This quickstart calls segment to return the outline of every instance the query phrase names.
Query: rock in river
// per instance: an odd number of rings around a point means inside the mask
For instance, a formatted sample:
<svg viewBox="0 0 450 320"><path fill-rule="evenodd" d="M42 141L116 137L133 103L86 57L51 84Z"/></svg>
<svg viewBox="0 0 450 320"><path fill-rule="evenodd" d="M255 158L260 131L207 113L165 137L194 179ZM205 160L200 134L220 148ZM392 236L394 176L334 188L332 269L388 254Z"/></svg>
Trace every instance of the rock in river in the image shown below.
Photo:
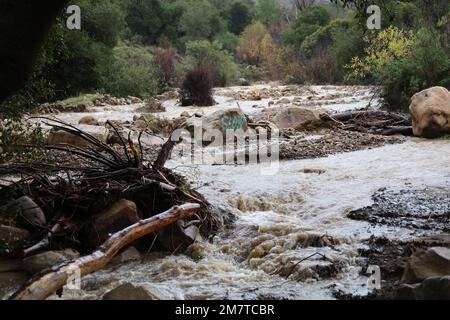
<svg viewBox="0 0 450 320"><path fill-rule="evenodd" d="M12 256L19 255L27 241L30 237L30 233L26 230L10 226L0 225L0 256Z"/></svg>
<svg viewBox="0 0 450 320"><path fill-rule="evenodd" d="M56 251L49 251L45 252L25 258L24 258L22 262L23 270L27 271L30 274L34 274L38 273L55 265L66 261L75 259L79 257L79 253L72 249L66 249L68 250Z"/></svg>
<svg viewBox="0 0 450 320"><path fill-rule="evenodd" d="M319 116L313 111L305 108L293 107L289 107L277 112L271 121L280 129L288 129L290 128L299 130L303 129L308 125L319 121Z"/></svg>
<svg viewBox="0 0 450 320"><path fill-rule="evenodd" d="M408 285L402 285L399 289L397 293L397 298L401 299L414 300L450 300L450 275L445 277L435 277L429 278L425 280L420 284Z"/></svg>
<svg viewBox="0 0 450 320"><path fill-rule="evenodd" d="M450 93L446 88L440 87L434 87L420 92L414 95L410 106L410 110L412 118L414 135L427 138L435 138L446 134L450 134Z"/></svg>
<svg viewBox="0 0 450 320"><path fill-rule="evenodd" d="M422 253L417 253L412 256L409 261L402 279L402 283L412 284L420 282L431 277L440 277L450 275L450 249L443 247L433 247Z"/></svg>
<svg viewBox="0 0 450 320"><path fill-rule="evenodd" d="M11 218L15 220L19 227L23 227L27 229L35 229L44 227L46 224L46 218L41 208L30 198L26 196L17 199L10 202L6 205L0 208L0 216L6 216Z"/></svg>
<svg viewBox="0 0 450 320"><path fill-rule="evenodd" d="M77 136L65 131L60 130L58 131L51 131L47 139L47 145L64 145L66 144L82 148L84 148L92 145L83 139ZM78 127L82 130L100 140L101 142L106 143L109 132L107 128L97 126L85 125L79 125Z"/></svg>
<svg viewBox="0 0 450 320"><path fill-rule="evenodd" d="M84 242L89 248L94 249L108 239L110 235L140 221L136 205L134 202L122 199L115 203L109 208L105 210L93 218L91 222L87 224L83 231Z"/></svg>
<svg viewBox="0 0 450 320"><path fill-rule="evenodd" d="M98 120L91 116L85 116L79 120L79 124L86 125L98 126L99 124Z"/></svg>
<svg viewBox="0 0 450 320"><path fill-rule="evenodd" d="M182 297L178 297L169 291L162 288L157 287L153 285L137 285L130 283L124 283L107 293L103 296L103 300L171 300L182 299Z"/></svg>

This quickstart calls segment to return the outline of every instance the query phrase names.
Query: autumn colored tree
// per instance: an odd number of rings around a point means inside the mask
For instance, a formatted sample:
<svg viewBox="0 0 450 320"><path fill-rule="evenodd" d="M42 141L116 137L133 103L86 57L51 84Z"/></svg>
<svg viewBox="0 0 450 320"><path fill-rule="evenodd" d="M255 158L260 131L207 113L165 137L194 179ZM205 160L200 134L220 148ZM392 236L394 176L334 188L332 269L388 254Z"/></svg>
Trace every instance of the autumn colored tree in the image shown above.
<svg viewBox="0 0 450 320"><path fill-rule="evenodd" d="M281 73L283 68L283 51L280 47L274 40L264 25L260 22L255 22L255 23L247 27L242 34L237 49L237 56L245 63L264 68L267 72L270 78L279 79Z"/></svg>
<svg viewBox="0 0 450 320"><path fill-rule="evenodd" d="M237 54L239 59L248 64L260 66L263 61L263 57L262 48L263 40L267 43L271 37L263 23L257 21L246 28L241 35L238 45L237 50Z"/></svg>

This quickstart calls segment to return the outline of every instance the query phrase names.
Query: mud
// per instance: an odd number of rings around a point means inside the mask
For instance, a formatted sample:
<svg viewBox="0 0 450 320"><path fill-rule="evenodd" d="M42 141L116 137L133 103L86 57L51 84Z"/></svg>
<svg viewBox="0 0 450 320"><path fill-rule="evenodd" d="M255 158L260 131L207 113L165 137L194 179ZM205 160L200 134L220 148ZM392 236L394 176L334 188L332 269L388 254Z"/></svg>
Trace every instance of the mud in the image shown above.
<svg viewBox="0 0 450 320"><path fill-rule="evenodd" d="M419 250L425 250L434 246L450 246L450 227L450 189L443 187L429 187L421 189L411 187L405 189L395 190L384 188L377 191L372 198L374 205L352 211L347 215L350 219L367 221L375 225L386 225L398 228L406 228L421 232L430 233L434 236L420 237L404 241L373 236L366 242L367 248L358 250L362 259L360 263L361 270L367 270L368 266L375 265L380 267L382 278L382 288L364 297L346 294L336 291L334 296L339 299L351 300L356 299L394 299L398 298L397 292L401 283L401 279L410 256Z"/></svg>
<svg viewBox="0 0 450 320"><path fill-rule="evenodd" d="M404 137L389 137L364 133L354 132L335 129L328 129L313 133L313 135L304 136L297 137L280 145L280 159L285 160L294 160L318 158L340 153L376 148L385 145L402 143L406 141Z"/></svg>
<svg viewBox="0 0 450 320"><path fill-rule="evenodd" d="M422 189L416 189L412 188L399 190L381 189L374 194L373 199L374 204L370 206L350 212L348 217L355 220L364 220L372 223L414 229L450 232L450 189L446 188L437 188L429 187Z"/></svg>
<svg viewBox="0 0 450 320"><path fill-rule="evenodd" d="M438 234L436 236L424 237L407 241L391 240L384 237L371 237L366 243L368 247L365 249L360 249L359 253L362 258L360 261L361 270L367 270L368 266L373 265L380 267L382 281L380 290L376 290L365 296L353 295L337 290L333 293L337 299L344 300L358 300L362 299L369 300L390 300L399 298L398 290L401 284L401 279L408 261L411 255L418 251L425 251L429 248L438 246L442 246L446 247L450 246L450 235Z"/></svg>

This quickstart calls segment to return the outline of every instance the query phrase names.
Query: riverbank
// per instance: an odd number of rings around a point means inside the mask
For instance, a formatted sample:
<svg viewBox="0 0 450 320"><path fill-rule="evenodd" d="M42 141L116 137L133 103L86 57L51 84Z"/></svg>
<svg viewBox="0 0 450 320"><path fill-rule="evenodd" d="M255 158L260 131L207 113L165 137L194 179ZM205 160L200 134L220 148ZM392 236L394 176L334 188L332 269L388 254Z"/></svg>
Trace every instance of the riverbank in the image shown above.
<svg viewBox="0 0 450 320"><path fill-rule="evenodd" d="M395 223L386 223L373 207L377 202L379 190L386 188L395 191L387 204L403 199L395 210L405 210L409 200L401 198L401 190L414 199L417 195L414 190L447 190L450 185L450 140L428 140L396 136L388 137L329 129L299 132L295 138L281 142L293 147L282 156L277 174L272 176L259 175L259 164L217 166L208 164L182 166L175 154L166 166L188 178L193 188L203 194L210 203L234 214L234 221L218 232L214 238L192 244L185 253L157 253L141 254L137 260L110 266L83 278L81 291L66 291L61 299L100 299L109 291L124 283L142 286L166 299L324 299L372 297L368 282L367 265L380 264L382 286L392 286L397 279L382 261L395 255L381 249L375 250L376 239L385 239L386 243L394 243L404 249L409 243L448 232L441 228L415 228L424 218L407 216L409 223L399 223L407 220L400 214ZM275 85L216 89L215 100L219 103L209 108L182 108L173 99L162 102L166 111L154 114L158 118L174 121L185 113L206 116L218 111L239 107L244 113L254 117L261 115L266 108L285 108L300 105L313 111L344 111L366 108L374 99L374 87L288 87ZM101 123L112 119L132 128L133 124L142 114L138 112L142 104L96 107L91 112L58 114L57 118L76 125L82 117L91 116ZM448 207L449 197L432 192L430 197L419 197L414 207L426 205L431 213ZM357 210L363 210L364 214L356 215ZM402 256L406 257L409 252L405 250Z"/></svg>

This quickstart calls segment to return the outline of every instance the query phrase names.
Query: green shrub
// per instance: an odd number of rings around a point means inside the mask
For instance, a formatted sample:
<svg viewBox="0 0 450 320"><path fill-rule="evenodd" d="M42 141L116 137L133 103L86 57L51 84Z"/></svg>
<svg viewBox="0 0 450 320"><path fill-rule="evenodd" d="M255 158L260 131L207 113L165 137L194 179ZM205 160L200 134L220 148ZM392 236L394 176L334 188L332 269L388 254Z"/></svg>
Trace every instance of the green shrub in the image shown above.
<svg viewBox="0 0 450 320"><path fill-rule="evenodd" d="M421 25L423 25L423 19L421 10L413 3L407 2L401 2L397 1L396 5L392 9L392 15L393 15L391 23L393 25L403 29L417 29Z"/></svg>
<svg viewBox="0 0 450 320"><path fill-rule="evenodd" d="M315 32L322 27L327 26L330 22L331 17L329 13L324 7L315 6L307 9L301 12L301 13L295 22L291 30L287 31L283 35L284 42L288 45L296 48L300 48L304 40Z"/></svg>
<svg viewBox="0 0 450 320"><path fill-rule="evenodd" d="M346 65L350 63L353 57L362 53L364 48L363 33L354 19L353 14L344 19L337 19L324 26L320 27L314 32L305 38L301 44L299 53L297 53L295 58L300 66L299 67L291 66L288 73L288 82L311 83L338 83L344 80L346 69Z"/></svg>
<svg viewBox="0 0 450 320"><path fill-rule="evenodd" d="M258 81L260 81L264 79L266 75L266 71L264 69L254 65L241 65L240 68L240 77L245 79L251 82Z"/></svg>
<svg viewBox="0 0 450 320"><path fill-rule="evenodd" d="M301 50L308 58L312 57L315 53L332 46L334 43L334 38L336 34L346 33L346 32L351 26L350 21L338 19L333 21L329 24L318 29L310 35L305 38L300 47Z"/></svg>
<svg viewBox="0 0 450 320"><path fill-rule="evenodd" d="M36 158L39 153L39 150L26 148L23 145L30 144L40 146L44 144L45 139L40 125L36 125L17 119L10 119L6 120L0 120L0 164L18 158L22 161L29 160L37 160Z"/></svg>
<svg viewBox="0 0 450 320"><path fill-rule="evenodd" d="M214 36L225 31L226 29L226 22L223 20L218 11L210 1L206 0L186 0L182 1L183 7L183 12L179 21L179 28L185 34L184 38L185 42L197 40L204 40L202 39L212 40Z"/></svg>
<svg viewBox="0 0 450 320"><path fill-rule="evenodd" d="M219 42L222 44L223 48L230 52L230 53L234 53L238 44L239 40L239 37L233 33L229 32L225 32L219 34L215 36L214 40Z"/></svg>
<svg viewBox="0 0 450 320"><path fill-rule="evenodd" d="M255 16L256 20L263 22L267 26L272 26L280 22L282 18L282 13L283 15L282 9L279 3L275 0L257 0L256 3L255 12Z"/></svg>
<svg viewBox="0 0 450 320"><path fill-rule="evenodd" d="M224 1L227 6L225 13L226 19L228 23L228 28L234 35L239 35L252 20L253 16L253 3L249 1L241 0L234 0L228 4Z"/></svg>
<svg viewBox="0 0 450 320"><path fill-rule="evenodd" d="M186 57L184 63L184 68L186 72L193 70L201 66L206 66L212 72L215 86L224 86L228 85L236 80L238 76L238 68L233 59L233 56L228 51L224 50L221 43L217 41L212 42L205 40L201 40L199 41L191 41L186 44Z"/></svg>
<svg viewBox="0 0 450 320"><path fill-rule="evenodd" d="M78 0L77 3L81 7L82 15L82 29L93 39L110 47L114 47L118 42L120 35L124 31L126 23L125 20L125 11L121 7L120 0L104 0L100 1L92 0Z"/></svg>
<svg viewBox="0 0 450 320"><path fill-rule="evenodd" d="M128 26L127 38L136 42L155 44L161 35L164 26L163 17L163 13L162 2L155 0L129 0L129 5L125 19Z"/></svg>
<svg viewBox="0 0 450 320"><path fill-rule="evenodd" d="M450 55L443 43L443 37L435 31L428 29L421 29L418 33L410 53L405 57L387 64L382 70L380 76L381 83L384 87L383 96L387 105L391 109L399 109L406 110L410 102L411 97L416 93L432 86L437 86L450 87Z"/></svg>
<svg viewBox="0 0 450 320"><path fill-rule="evenodd" d="M153 61L153 57L147 49L138 47L131 47L122 45L114 49L112 60L98 67L101 75L100 86L104 91L115 96L121 97L130 95L145 98L159 93L159 80L157 76L157 67Z"/></svg>

